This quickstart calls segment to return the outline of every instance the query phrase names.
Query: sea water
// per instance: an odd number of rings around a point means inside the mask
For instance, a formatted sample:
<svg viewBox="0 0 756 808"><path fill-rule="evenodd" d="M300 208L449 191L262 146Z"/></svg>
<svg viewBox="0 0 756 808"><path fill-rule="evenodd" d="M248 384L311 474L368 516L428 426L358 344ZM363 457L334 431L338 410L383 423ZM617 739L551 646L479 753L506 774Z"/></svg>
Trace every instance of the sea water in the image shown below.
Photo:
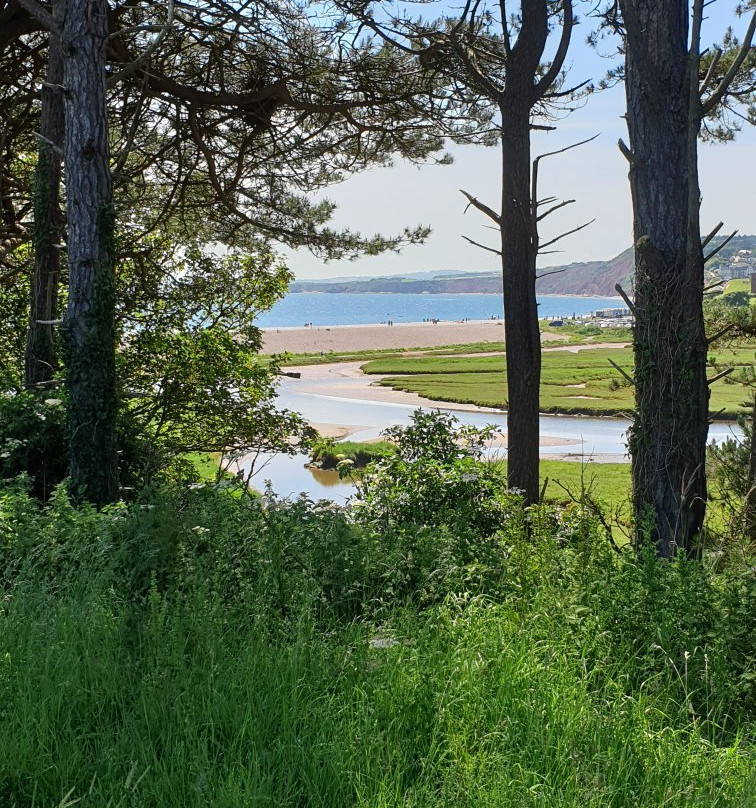
<svg viewBox="0 0 756 808"><path fill-rule="evenodd" d="M503 317L502 296L495 294L366 294L328 293L291 293L276 303L270 311L262 313L255 322L262 328L298 327L311 323L315 326L373 324L386 322L403 323L421 322L432 319L446 321L499 319ZM617 298L544 295L538 297L539 317L551 319L584 316L603 308L615 308L623 303Z"/></svg>

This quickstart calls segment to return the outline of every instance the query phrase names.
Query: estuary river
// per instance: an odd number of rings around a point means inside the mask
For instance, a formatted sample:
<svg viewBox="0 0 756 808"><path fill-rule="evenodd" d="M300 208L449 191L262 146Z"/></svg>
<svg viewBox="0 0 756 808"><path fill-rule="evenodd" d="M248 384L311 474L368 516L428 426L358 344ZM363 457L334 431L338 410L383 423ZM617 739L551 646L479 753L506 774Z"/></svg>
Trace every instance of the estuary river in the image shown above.
<svg viewBox="0 0 756 808"><path fill-rule="evenodd" d="M389 426L408 423L418 404L401 401L403 394L397 393L396 400L367 400L354 393L344 393L344 384L336 374L332 379L312 385L303 380L285 378L279 389L278 406L301 412L309 421L321 425L351 425L350 440L363 441L375 439ZM626 435L630 423L625 419L542 415L540 419L541 435L549 445L541 445L541 457L565 458L591 463L595 460L621 462L626 459ZM342 503L354 492L351 483L339 480L335 472L311 471L304 466L308 458L301 456L267 455L258 460L258 467L263 466L253 479L253 485L260 490L269 479L275 493L283 497L292 497L304 493L314 499L329 499ZM450 412L463 423L481 426L492 424L504 433L506 427L506 415L502 412L480 412L454 409L448 405L436 407L429 403L424 408ZM716 423L709 428L709 440L720 441L731 436L740 436L740 431L734 424ZM382 398L390 399L393 392L382 388ZM506 450L495 450L501 458L506 456ZM367 388L371 381L368 377L363 383Z"/></svg>

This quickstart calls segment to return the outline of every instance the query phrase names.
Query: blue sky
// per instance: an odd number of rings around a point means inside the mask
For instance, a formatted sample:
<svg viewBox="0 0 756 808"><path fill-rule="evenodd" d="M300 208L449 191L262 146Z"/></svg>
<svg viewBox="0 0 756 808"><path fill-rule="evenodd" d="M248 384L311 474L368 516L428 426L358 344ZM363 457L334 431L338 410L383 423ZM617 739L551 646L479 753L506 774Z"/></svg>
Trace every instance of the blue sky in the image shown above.
<svg viewBox="0 0 756 808"><path fill-rule="evenodd" d="M343 275L368 276L440 269L471 270L499 269L497 256L467 244L462 235L496 247L496 234L486 227L487 221L473 209L464 212L466 203L458 189L465 190L495 208L499 194L500 161L497 148L469 147L451 148L455 160L452 166L430 166L419 169L407 164L365 172L323 194L339 205L332 223L369 233L392 233L417 224L431 225L432 233L425 244L405 248L402 253L345 261L321 262L306 251L285 253L285 259L298 278L319 278ZM542 266L613 257L631 244L632 221L626 162L615 145L620 137L628 141L624 121L624 89L620 87L590 96L585 106L559 122L556 132L533 134L533 154L556 149L598 134L595 142L542 162L539 185L541 194L577 200L544 222L542 240L594 218L594 224L557 244L563 252L542 257ZM702 199L701 225L705 232L722 219L728 232L756 233L756 127L745 127L732 144L699 146ZM584 42L594 22L583 17L572 38L570 78L574 84L587 79L598 80L612 62L599 56ZM748 19L734 17L735 0L721 0L708 7L702 39L703 48L719 39L728 25L743 32Z"/></svg>

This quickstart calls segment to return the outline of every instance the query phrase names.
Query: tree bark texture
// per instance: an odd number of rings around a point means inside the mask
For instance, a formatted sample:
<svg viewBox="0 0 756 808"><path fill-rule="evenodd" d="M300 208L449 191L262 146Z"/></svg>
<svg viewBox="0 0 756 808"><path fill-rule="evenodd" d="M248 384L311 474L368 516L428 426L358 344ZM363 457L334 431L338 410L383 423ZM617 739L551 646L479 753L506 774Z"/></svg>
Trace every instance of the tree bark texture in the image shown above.
<svg viewBox="0 0 756 808"><path fill-rule="evenodd" d="M34 199L34 267L31 281L30 314L25 354L25 383L28 389L52 380L57 364L53 319L57 319L61 259L59 246L62 240L63 216L60 203L61 183L61 161L64 131L64 102L60 87L63 81L63 59L60 37L52 31L49 36L48 61L45 84L41 87L40 140L35 176ZM62 0L55 0L53 7L54 16L60 23L62 16Z"/></svg>
<svg viewBox="0 0 756 808"><path fill-rule="evenodd" d="M634 217L635 264L635 330L634 337L636 413L628 441L632 460L633 498L637 540L654 540L659 557L670 558L680 549L695 555L706 506L705 464L709 393L706 378L707 349L702 308L704 268L699 229L699 197L696 142L700 120L697 104L698 76L688 65L688 0L623 0L622 8L626 29L626 75L627 119L631 150L630 175Z"/></svg>
<svg viewBox="0 0 756 808"><path fill-rule="evenodd" d="M504 123L501 144L503 167L502 176L501 243L508 399L507 422L508 447L507 460L508 486L522 491L527 505L537 502L539 495L539 393L541 369L541 348L535 288L535 246L532 239L530 192L530 157L529 106L518 109L511 102L508 110L501 112Z"/></svg>
<svg viewBox="0 0 756 808"><path fill-rule="evenodd" d="M745 534L751 543L752 547L756 548L756 394L755 392L751 412L749 465L746 483L746 489L744 510Z"/></svg>
<svg viewBox="0 0 756 808"><path fill-rule="evenodd" d="M523 0L521 29L507 63L506 88L499 102L502 123L501 140L502 167L501 246L508 398L507 430L508 438L507 466L509 487L521 490L528 505L539 499L539 394L541 370L541 352L535 284L538 243L537 227L531 202L531 169L530 120L533 108L541 95L535 85L548 34L548 10L546 0Z"/></svg>
<svg viewBox="0 0 756 808"><path fill-rule="evenodd" d="M85 499L99 505L112 501L117 497L116 409L113 241L114 221L109 160L105 73L105 44L107 33L106 0L68 0L62 36L65 96L65 143L64 154L68 234L69 299L64 321L66 372L69 400L71 489L75 499Z"/></svg>

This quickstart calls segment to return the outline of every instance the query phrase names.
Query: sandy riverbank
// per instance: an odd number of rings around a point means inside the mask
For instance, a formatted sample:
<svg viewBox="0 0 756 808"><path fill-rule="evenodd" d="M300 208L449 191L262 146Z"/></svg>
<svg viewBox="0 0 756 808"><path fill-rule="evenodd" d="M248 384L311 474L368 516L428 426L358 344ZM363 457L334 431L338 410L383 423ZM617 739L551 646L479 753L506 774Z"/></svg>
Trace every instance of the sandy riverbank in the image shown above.
<svg viewBox="0 0 756 808"><path fill-rule="evenodd" d="M501 414L501 410L466 404L432 401L415 394L375 385L380 375L365 376L360 369L360 362L338 363L296 367L290 369L302 375L294 384L299 392L326 398L331 397L356 401L394 403L427 408L437 406L441 408L472 412L487 412ZM580 440L545 434L540 434L540 447L565 447L565 452L556 454L552 453L542 454L542 459L559 459L590 462L621 462L625 459L623 454L607 454L589 458L582 455L573 448L580 444ZM322 435L342 439L356 434L371 427L351 424L322 423L311 423ZM507 449L507 435L503 432L496 435L488 445L492 448Z"/></svg>

